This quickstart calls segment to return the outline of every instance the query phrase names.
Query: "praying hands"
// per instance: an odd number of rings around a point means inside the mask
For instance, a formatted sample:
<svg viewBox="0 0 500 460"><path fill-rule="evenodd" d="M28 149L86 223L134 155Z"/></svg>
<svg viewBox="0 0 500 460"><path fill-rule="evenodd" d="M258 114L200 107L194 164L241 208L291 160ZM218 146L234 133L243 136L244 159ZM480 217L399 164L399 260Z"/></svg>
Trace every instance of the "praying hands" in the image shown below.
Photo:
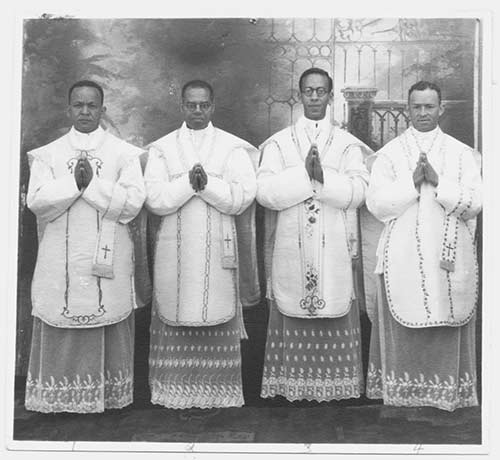
<svg viewBox="0 0 500 460"><path fill-rule="evenodd" d="M315 180L323 184L324 182L323 171L320 160L319 156L319 152L316 145L313 144L311 147L305 160L305 166L309 176L311 180Z"/></svg>
<svg viewBox="0 0 500 460"><path fill-rule="evenodd" d="M413 179L415 187L418 191L422 183L427 182L437 188L439 181L438 175L432 166L428 161L427 157L425 153L421 153L415 170L413 173Z"/></svg>
<svg viewBox="0 0 500 460"><path fill-rule="evenodd" d="M76 183L79 190L86 188L89 184L93 176L93 171L88 159L80 158L76 165L74 174Z"/></svg>
<svg viewBox="0 0 500 460"><path fill-rule="evenodd" d="M193 167L189 172L189 180L192 187L196 192L203 191L208 181L208 177L201 164L197 163Z"/></svg>

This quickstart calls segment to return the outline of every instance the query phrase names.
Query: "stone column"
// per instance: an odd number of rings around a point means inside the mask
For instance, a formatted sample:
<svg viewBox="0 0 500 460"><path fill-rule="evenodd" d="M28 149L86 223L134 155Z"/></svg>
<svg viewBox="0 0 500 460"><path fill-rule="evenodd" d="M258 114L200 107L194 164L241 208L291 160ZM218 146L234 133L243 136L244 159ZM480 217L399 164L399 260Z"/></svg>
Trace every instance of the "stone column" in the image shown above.
<svg viewBox="0 0 500 460"><path fill-rule="evenodd" d="M375 255L376 243L381 232L380 224L369 212L364 204L356 211L357 227L356 242L359 256L353 259L354 281L356 286L360 313L363 369L366 374L368 365L371 322L376 304L375 300L376 288L376 277L373 273L376 259ZM359 139L372 149L376 150L376 145L372 138L372 123L374 99L378 89L370 87L345 87L342 92L348 104L348 112L347 127L348 131ZM365 160L370 170L369 160L371 152L366 152L367 156Z"/></svg>

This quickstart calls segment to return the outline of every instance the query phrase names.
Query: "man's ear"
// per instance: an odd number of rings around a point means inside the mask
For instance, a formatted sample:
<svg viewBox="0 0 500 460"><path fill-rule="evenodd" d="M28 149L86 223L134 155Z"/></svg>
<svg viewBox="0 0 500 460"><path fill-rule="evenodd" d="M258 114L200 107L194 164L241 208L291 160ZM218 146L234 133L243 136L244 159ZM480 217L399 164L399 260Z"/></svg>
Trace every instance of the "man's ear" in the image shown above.
<svg viewBox="0 0 500 460"><path fill-rule="evenodd" d="M107 108L106 106L102 106L101 109L101 115L105 114L107 109Z"/></svg>
<svg viewBox="0 0 500 460"><path fill-rule="evenodd" d="M442 102L441 101L439 111L439 115L440 117L444 114L445 110L446 106L445 108L445 104L446 103Z"/></svg>

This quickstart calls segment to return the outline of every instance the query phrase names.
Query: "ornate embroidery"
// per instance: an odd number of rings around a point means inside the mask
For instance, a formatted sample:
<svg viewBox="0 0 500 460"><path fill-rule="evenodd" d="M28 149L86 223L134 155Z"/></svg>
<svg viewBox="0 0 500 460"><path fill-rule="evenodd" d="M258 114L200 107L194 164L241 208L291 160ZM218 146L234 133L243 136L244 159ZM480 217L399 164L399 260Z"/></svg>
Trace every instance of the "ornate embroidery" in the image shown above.
<svg viewBox="0 0 500 460"><path fill-rule="evenodd" d="M313 266L308 264L307 266L306 279L306 284L305 286L307 291L312 292L316 291L318 286L318 275L317 270Z"/></svg>
<svg viewBox="0 0 500 460"><path fill-rule="evenodd" d="M186 378L180 378L164 383L154 379L151 383L151 402L154 404L159 404L165 407L175 409L182 409L194 407L203 408L232 407L242 407L244 403L241 387L237 382L229 382L207 376L199 382L186 381Z"/></svg>
<svg viewBox="0 0 500 460"><path fill-rule="evenodd" d="M319 203L311 197L303 202L305 213L306 218L305 227L306 234L311 237L313 232L314 226L317 222L319 217L320 207Z"/></svg>
<svg viewBox="0 0 500 460"><path fill-rule="evenodd" d="M458 218L454 215L463 203L463 188L461 187L460 192L459 199L456 205L452 211L446 215L445 219L444 232L440 260L440 267L448 272L455 270L455 264L459 225ZM463 154L461 154L459 158L459 165L457 181L461 186L462 179L462 166ZM451 308L452 308L451 291L451 287L448 288ZM450 230L454 222L453 229L454 231L450 239ZM448 280L450 279L449 272L447 275ZM444 153L443 154L443 158L445 158Z"/></svg>
<svg viewBox="0 0 500 460"><path fill-rule="evenodd" d="M61 315L66 318L70 319L74 322L80 325L86 325L91 324L98 318L102 316L107 312L102 302L102 296L101 281L100 277L96 277L96 281L98 289L98 304L97 313L86 315L73 315L70 313L69 302L69 289L70 285L69 268L69 217L71 209L70 207L66 214L66 224L65 247L65 293L64 295L65 303L62 309ZM97 220L97 232L99 232L99 212L96 210Z"/></svg>
<svg viewBox="0 0 500 460"><path fill-rule="evenodd" d="M88 151L82 150L77 150L81 153L78 157L74 157L67 161L67 166L70 174L74 174L75 167L79 159L86 158L93 167L93 170L98 177L100 176L100 172L102 168L103 162L100 158L90 155Z"/></svg>
<svg viewBox="0 0 500 460"><path fill-rule="evenodd" d="M176 291L177 295L176 316L176 321L179 322L180 304L181 280L181 266L182 268L181 259L181 253L182 231L182 207L177 212L176 220L177 226L176 245L177 267L177 282Z"/></svg>
<svg viewBox="0 0 500 460"><path fill-rule="evenodd" d="M420 229L419 214L417 213L416 221L415 226L415 235L417 251L419 269L421 281L421 287L423 295L423 305L425 309L427 317L427 321L429 319L431 314L430 309L428 304L429 298L429 294L427 290L426 283L426 275L423 267L424 261L422 251L422 243L420 233Z"/></svg>
<svg viewBox="0 0 500 460"><path fill-rule="evenodd" d="M452 375L443 380L436 374L429 378L420 373L418 378L410 379L409 374L405 372L402 376L396 377L394 370L383 376L381 368L375 368L374 364L370 362L367 378L367 397L374 399L383 399L385 404L410 407L431 406L450 411L463 407L474 406L478 404L476 392L476 376L465 373L456 381Z"/></svg>
<svg viewBox="0 0 500 460"><path fill-rule="evenodd" d="M61 380L57 381L52 377L43 382L28 373L26 385L26 409L45 413L52 412L73 412L80 413L101 412L105 409L114 408L122 408L132 403L133 399L133 374L120 371L114 376L108 370L105 377L102 373L98 378L89 375L83 376L77 375L75 379L70 381L65 377Z"/></svg>
<svg viewBox="0 0 500 460"><path fill-rule="evenodd" d="M324 375L317 375L316 378L311 374L306 376L303 368L291 368L288 376L285 375L284 367L280 365L278 373L273 365L270 370L266 365L264 372L264 376L262 380L261 395L262 398L270 398L280 395L284 396L288 401L294 401L305 399L310 401L314 400L319 402L352 398L359 397L361 393L362 383L357 375L351 375L350 368L346 367L341 369L338 367L333 377L331 371L328 367Z"/></svg>
<svg viewBox="0 0 500 460"><path fill-rule="evenodd" d="M325 301L314 294L311 294L300 300L300 307L303 309L308 311L309 315L314 316L318 315L318 311L324 308L326 304Z"/></svg>
<svg viewBox="0 0 500 460"><path fill-rule="evenodd" d="M211 207L208 205L206 205L207 213L207 226L206 231L205 254L205 262L204 285L203 298L202 317L203 321L207 321L209 289L210 269L211 243Z"/></svg>
<svg viewBox="0 0 500 460"><path fill-rule="evenodd" d="M244 405L241 380L240 330L234 322L232 327L223 327L184 328L163 326L156 317L156 313L153 311L149 365L152 402L166 407L180 409L192 407L206 408L240 406Z"/></svg>
<svg viewBox="0 0 500 460"><path fill-rule="evenodd" d="M310 316L316 316L319 310L323 309L326 305L325 301L318 296L318 280L319 276L316 268L312 264L307 264L305 276L305 288L307 292L306 296L300 300L300 308L308 311Z"/></svg>
<svg viewBox="0 0 500 460"><path fill-rule="evenodd" d="M452 293L452 287L451 282L450 271L447 270L446 272L447 286L447 290L449 302L450 310L450 316L453 321L455 319L454 314L454 307Z"/></svg>
<svg viewBox="0 0 500 460"><path fill-rule="evenodd" d="M306 214L307 219L310 224L312 224L316 223L317 219L320 209L319 204L311 197L304 201L304 203Z"/></svg>

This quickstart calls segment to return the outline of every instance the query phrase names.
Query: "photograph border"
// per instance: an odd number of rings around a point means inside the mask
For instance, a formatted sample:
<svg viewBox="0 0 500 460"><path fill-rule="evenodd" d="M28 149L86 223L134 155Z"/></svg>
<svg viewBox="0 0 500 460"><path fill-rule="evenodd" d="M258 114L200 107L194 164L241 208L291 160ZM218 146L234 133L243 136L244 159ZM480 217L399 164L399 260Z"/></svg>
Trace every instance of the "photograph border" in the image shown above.
<svg viewBox="0 0 500 460"><path fill-rule="evenodd" d="M483 159L484 199L483 227L482 376L482 445L332 444L283 444L183 443L87 442L31 441L17 441L13 439L15 328L16 323L18 219L19 181L19 161L21 126L22 45L23 41L22 24L23 19L38 17L45 13L82 18L130 18L150 17L150 15L131 16L131 9L121 10L119 15L108 16L101 6L68 11L65 2L54 2L61 4L45 8L33 5L15 10L7 31L14 30L13 46L5 56L13 61L12 81L8 82L9 92L9 121L7 125L10 132L8 167L3 172L9 175L2 181L4 209L8 209L8 229L4 253L8 262L3 267L7 274L3 278L5 296L6 320L3 326L4 354L1 378L5 383L2 406L5 444L8 450L49 452L68 451L115 453L128 452L166 452L190 454L214 453L361 454L393 455L404 454L441 454L484 455L492 452L493 446L490 442L492 415L498 415L498 402L489 403L499 397L494 392L495 365L492 358L498 348L492 345L494 339L497 345L498 335L493 328L500 322L493 288L498 278L495 263L498 259L498 246L495 242L495 232L498 213L493 206L495 175L500 172L498 156L498 141L494 141L496 114L499 108L494 107L494 100L498 104L498 89L494 73L497 65L498 46L494 46L493 32L498 33L498 13L491 9L483 7L479 9L481 1L469 2L476 8L447 10L433 9L431 14L404 13L396 8L390 11L381 9L376 17L411 17L419 18L433 17L468 17L481 19L482 28L481 77L481 126L482 152L490 152ZM208 17L322 17L318 15L299 15L287 9L286 14L234 14L234 7L221 7L217 1L212 7L200 6L200 15L188 17L207 17L207 12L212 12ZM375 17L372 11L363 11L363 15L346 14L332 5L332 14L323 17ZM160 16L165 18L184 17L185 12L161 8Z"/></svg>

